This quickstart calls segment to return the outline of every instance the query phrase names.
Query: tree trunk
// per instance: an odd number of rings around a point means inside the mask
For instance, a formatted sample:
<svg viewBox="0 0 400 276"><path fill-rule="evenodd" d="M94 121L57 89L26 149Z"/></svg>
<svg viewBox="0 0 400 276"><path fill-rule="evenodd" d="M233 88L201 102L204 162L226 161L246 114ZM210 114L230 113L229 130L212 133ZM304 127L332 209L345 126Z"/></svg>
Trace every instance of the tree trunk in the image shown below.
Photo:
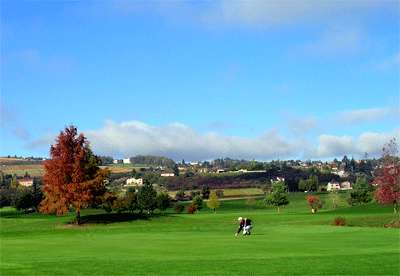
<svg viewBox="0 0 400 276"><path fill-rule="evenodd" d="M77 210L76 213L76 222L79 226L81 223L81 221L80 210Z"/></svg>
<svg viewBox="0 0 400 276"><path fill-rule="evenodd" d="M280 212L280 207L278 205L277 210L279 214Z"/></svg>

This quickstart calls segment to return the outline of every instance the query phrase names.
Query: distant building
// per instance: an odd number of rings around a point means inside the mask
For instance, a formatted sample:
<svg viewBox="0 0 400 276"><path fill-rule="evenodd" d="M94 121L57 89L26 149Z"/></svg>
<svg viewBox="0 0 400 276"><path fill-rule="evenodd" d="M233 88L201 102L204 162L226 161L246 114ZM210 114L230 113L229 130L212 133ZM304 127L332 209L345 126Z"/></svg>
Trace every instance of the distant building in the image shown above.
<svg viewBox="0 0 400 276"><path fill-rule="evenodd" d="M340 184L337 182L329 182L327 185L327 191L329 191L340 190L341 188Z"/></svg>
<svg viewBox="0 0 400 276"><path fill-rule="evenodd" d="M272 184L278 182L284 182L285 180L285 178L283 177L276 177L275 179L271 179L270 181ZM265 172L264 170L263 172Z"/></svg>
<svg viewBox="0 0 400 276"><path fill-rule="evenodd" d="M224 173L226 171L223 169L219 169L218 168L217 173Z"/></svg>
<svg viewBox="0 0 400 276"><path fill-rule="evenodd" d="M123 162L123 160L121 159L114 159L113 162L115 164L122 164Z"/></svg>
<svg viewBox="0 0 400 276"><path fill-rule="evenodd" d="M209 169L207 168L200 168L199 171L201 173L208 173L209 171Z"/></svg>
<svg viewBox="0 0 400 276"><path fill-rule="evenodd" d="M33 185L33 179L31 178L25 178L18 180L19 185L27 187L29 187Z"/></svg>
<svg viewBox="0 0 400 276"><path fill-rule="evenodd" d="M143 178L137 178L139 179L133 178L128 178L126 181L126 185L124 186L129 187L136 187L143 186Z"/></svg>
<svg viewBox="0 0 400 276"><path fill-rule="evenodd" d="M126 158L124 159L123 160L123 164L131 164L130 158Z"/></svg>
<svg viewBox="0 0 400 276"><path fill-rule="evenodd" d="M341 177L346 177L347 175L347 173L343 170L338 171L336 170L332 170L332 173L337 175Z"/></svg>
<svg viewBox="0 0 400 276"><path fill-rule="evenodd" d="M161 173L160 176L163 177L172 177L176 175L174 173L164 172L166 173Z"/></svg>
<svg viewBox="0 0 400 276"><path fill-rule="evenodd" d="M352 189L352 186L350 182L349 181L345 181L340 184L340 189L343 190L348 190Z"/></svg>

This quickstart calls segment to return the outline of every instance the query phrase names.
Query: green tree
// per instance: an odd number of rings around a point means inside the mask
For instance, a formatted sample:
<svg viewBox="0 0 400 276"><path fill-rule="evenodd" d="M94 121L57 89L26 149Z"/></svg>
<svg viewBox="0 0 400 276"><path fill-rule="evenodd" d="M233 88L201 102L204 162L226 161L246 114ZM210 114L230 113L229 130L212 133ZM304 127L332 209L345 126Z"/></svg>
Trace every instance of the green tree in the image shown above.
<svg viewBox="0 0 400 276"><path fill-rule="evenodd" d="M148 212L148 213L152 213L156 207L156 199L157 193L153 187L149 182L145 181L144 185L140 187L137 195L138 207L141 212L144 210Z"/></svg>
<svg viewBox="0 0 400 276"><path fill-rule="evenodd" d="M134 189L133 188L129 188L126 193L125 198L126 210L127 210L131 213L138 209L138 196Z"/></svg>
<svg viewBox="0 0 400 276"><path fill-rule="evenodd" d="M165 211L169 206L170 208L171 203L170 198L168 194L164 192L160 193L159 193L156 198L157 208L162 211Z"/></svg>
<svg viewBox="0 0 400 276"><path fill-rule="evenodd" d="M10 185L11 188L15 188L16 189L19 185L16 174L15 173L12 177L12 179Z"/></svg>
<svg viewBox="0 0 400 276"><path fill-rule="evenodd" d="M213 210L215 214L216 210L217 209L218 209L220 205L220 202L217 195L215 191L212 191L210 194L209 200L207 202L207 206L208 208Z"/></svg>
<svg viewBox="0 0 400 276"><path fill-rule="evenodd" d="M372 187L368 182L365 177L358 177L355 184L354 184L348 200L350 205L362 204L370 202L372 199Z"/></svg>
<svg viewBox="0 0 400 276"><path fill-rule="evenodd" d="M319 183L318 176L314 175L311 175L308 179L304 180L305 179L301 179L298 184L298 188L299 190L308 191L317 191L318 189Z"/></svg>
<svg viewBox="0 0 400 276"><path fill-rule="evenodd" d="M206 185L205 184L202 188L201 194L202 192L202 198L204 199L208 199L210 195L210 188Z"/></svg>
<svg viewBox="0 0 400 276"><path fill-rule="evenodd" d="M328 197L331 202L332 202L332 208L336 209L338 207L340 199L340 197L338 193L338 190L336 189L334 189L330 191Z"/></svg>
<svg viewBox="0 0 400 276"><path fill-rule="evenodd" d="M174 176L179 176L179 170L178 165L175 164L173 167L173 173L176 175Z"/></svg>
<svg viewBox="0 0 400 276"><path fill-rule="evenodd" d="M265 201L266 205L273 206L277 207L278 214L280 211L280 207L289 204L288 196L287 191L287 187L283 181L278 181L280 182L276 182L272 185L272 189L270 193L266 196Z"/></svg>
<svg viewBox="0 0 400 276"><path fill-rule="evenodd" d="M201 210L203 206L203 200L201 196L195 196L192 201L192 203L195 207L196 205L196 209L198 210Z"/></svg>
<svg viewBox="0 0 400 276"><path fill-rule="evenodd" d="M14 207L18 210L22 210L26 211L31 210L36 210L40 202L35 199L32 189L23 187L24 188L21 188L16 192L15 205Z"/></svg>

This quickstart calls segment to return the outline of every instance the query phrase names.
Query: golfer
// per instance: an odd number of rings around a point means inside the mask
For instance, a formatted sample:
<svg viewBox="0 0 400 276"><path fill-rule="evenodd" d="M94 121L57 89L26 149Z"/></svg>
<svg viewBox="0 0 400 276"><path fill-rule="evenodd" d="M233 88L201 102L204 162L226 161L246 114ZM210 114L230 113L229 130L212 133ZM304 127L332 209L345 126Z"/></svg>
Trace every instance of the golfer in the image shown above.
<svg viewBox="0 0 400 276"><path fill-rule="evenodd" d="M244 221L243 231L243 235L249 235L252 233L250 232L252 228L251 219L247 218L245 218Z"/></svg>
<svg viewBox="0 0 400 276"><path fill-rule="evenodd" d="M238 218L239 226L237 232L236 231L235 236L239 236L237 235L244 229L245 221L242 217L240 217Z"/></svg>

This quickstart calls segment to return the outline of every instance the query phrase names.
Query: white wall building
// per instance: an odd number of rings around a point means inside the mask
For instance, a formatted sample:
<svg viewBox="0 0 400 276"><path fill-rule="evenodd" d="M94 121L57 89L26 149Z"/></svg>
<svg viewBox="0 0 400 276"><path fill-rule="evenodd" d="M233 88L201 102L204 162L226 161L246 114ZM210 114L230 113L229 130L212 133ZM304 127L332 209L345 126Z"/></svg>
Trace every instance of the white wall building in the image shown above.
<svg viewBox="0 0 400 276"><path fill-rule="evenodd" d="M351 184L349 181L345 181L340 184L341 190L350 190L352 189L352 185Z"/></svg>
<svg viewBox="0 0 400 276"><path fill-rule="evenodd" d="M160 176L163 177L172 177L176 175L173 173L161 173Z"/></svg>
<svg viewBox="0 0 400 276"><path fill-rule="evenodd" d="M18 183L22 186L28 187L33 185L33 179L31 178L25 178L18 180Z"/></svg>
<svg viewBox="0 0 400 276"><path fill-rule="evenodd" d="M327 185L327 191L329 191L340 190L341 188L340 184L336 182L329 182Z"/></svg>
<svg viewBox="0 0 400 276"><path fill-rule="evenodd" d="M126 185L124 186L143 186L143 178L135 179L137 178L128 178L126 181Z"/></svg>
<svg viewBox="0 0 400 276"><path fill-rule="evenodd" d="M130 158L126 158L124 159L123 160L123 164L131 164Z"/></svg>

